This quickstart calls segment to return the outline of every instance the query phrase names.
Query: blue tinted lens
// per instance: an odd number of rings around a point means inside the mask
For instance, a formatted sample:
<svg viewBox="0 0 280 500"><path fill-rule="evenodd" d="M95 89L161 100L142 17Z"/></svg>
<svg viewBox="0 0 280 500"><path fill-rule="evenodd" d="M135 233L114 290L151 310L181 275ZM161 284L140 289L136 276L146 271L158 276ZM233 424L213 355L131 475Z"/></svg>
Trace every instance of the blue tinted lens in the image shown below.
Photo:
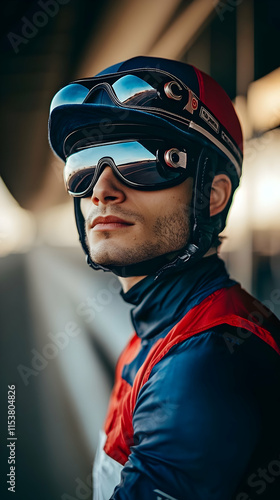
<svg viewBox="0 0 280 500"><path fill-rule="evenodd" d="M139 143L135 141L128 141L126 142L122 142L105 144L88 147L74 153L67 159L65 167L70 174L76 170L81 168L96 167L100 159L108 157L113 159L116 166L143 161L147 161L151 159L155 159L155 155L149 151Z"/></svg>
<svg viewBox="0 0 280 500"><path fill-rule="evenodd" d="M50 112L57 107L61 105L68 104L80 104L83 102L89 91L87 88L79 84L71 84L58 91L52 100L50 107Z"/></svg>
<svg viewBox="0 0 280 500"><path fill-rule="evenodd" d="M127 75L120 78L112 84L112 88L113 88L118 100L124 104L135 104L139 103L143 104L143 100L145 102L149 100L157 97L157 91L150 85L145 81L138 77L133 75Z"/></svg>

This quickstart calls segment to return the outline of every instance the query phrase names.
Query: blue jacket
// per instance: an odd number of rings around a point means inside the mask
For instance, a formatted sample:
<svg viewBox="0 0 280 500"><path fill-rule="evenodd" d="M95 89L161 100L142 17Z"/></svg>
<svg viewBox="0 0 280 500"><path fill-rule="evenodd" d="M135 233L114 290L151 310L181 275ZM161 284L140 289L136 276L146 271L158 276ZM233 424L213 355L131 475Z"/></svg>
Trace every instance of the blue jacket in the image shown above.
<svg viewBox="0 0 280 500"><path fill-rule="evenodd" d="M133 304L132 317L135 333L118 361L115 383L94 469L94 500L254 500L279 500L280 496L280 356L280 324L273 314L230 279L221 260L216 255L203 259L191 269L155 282L151 276L136 284L123 298Z"/></svg>

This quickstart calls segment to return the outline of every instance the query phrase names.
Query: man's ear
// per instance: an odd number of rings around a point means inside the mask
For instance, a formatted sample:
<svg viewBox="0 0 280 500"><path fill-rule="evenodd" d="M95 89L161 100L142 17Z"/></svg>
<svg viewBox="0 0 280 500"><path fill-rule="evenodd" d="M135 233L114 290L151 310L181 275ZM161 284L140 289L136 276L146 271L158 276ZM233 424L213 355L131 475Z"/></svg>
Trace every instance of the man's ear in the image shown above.
<svg viewBox="0 0 280 500"><path fill-rule="evenodd" d="M210 216L213 216L221 212L225 208L227 204L231 194L232 188L231 182L228 176L224 174L219 174L214 177L211 188L210 201Z"/></svg>

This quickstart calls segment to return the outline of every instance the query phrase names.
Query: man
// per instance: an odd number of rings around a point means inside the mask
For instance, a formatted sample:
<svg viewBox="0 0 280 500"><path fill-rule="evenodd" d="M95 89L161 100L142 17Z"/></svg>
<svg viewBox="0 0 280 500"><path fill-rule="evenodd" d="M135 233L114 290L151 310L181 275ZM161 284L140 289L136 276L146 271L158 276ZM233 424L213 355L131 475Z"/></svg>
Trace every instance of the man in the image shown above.
<svg viewBox="0 0 280 500"><path fill-rule="evenodd" d="M279 383L280 323L273 314L231 280L218 256L219 234L225 225L226 216L241 174L242 158L242 131L230 99L214 80L193 66L160 58L137 57L111 67L94 77L76 81L58 92L52 101L49 131L50 143L56 154L65 161L64 178L67 189L74 200L76 220L81 242L91 268L113 271L121 280L123 300L133 304L132 319L135 333L118 361L115 384L94 468L94 499L247 500L257 498L273 500L280 497Z"/></svg>

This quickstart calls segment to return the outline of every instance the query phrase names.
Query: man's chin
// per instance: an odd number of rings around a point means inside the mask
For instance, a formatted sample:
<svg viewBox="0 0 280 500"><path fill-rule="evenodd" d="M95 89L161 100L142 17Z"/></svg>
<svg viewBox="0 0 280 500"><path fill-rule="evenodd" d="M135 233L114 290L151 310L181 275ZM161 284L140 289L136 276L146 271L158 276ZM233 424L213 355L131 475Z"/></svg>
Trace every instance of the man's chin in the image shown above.
<svg viewBox="0 0 280 500"><path fill-rule="evenodd" d="M124 256L124 252L121 252L117 255L111 254L108 252L102 252L102 255L99 255L94 252L90 254L92 261L97 264L105 267L110 266L125 266L131 264L133 264L137 262L137 257L128 256L128 255Z"/></svg>
<svg viewBox="0 0 280 500"><path fill-rule="evenodd" d="M134 264L152 259L158 256L158 255L148 253L140 252L134 251L136 252L130 252L126 249L119 249L119 251L110 253L111 252L102 252L102 255L98 252L91 252L90 255L93 262L97 264L105 267L110 266L119 266L121 267Z"/></svg>
<svg viewBox="0 0 280 500"><path fill-rule="evenodd" d="M118 259L114 258L102 259L97 259L92 256L91 255L91 260L96 264L105 267L109 267L116 266L121 267L129 265L138 263L139 261L131 259Z"/></svg>
<svg viewBox="0 0 280 500"><path fill-rule="evenodd" d="M164 252L155 246L151 247L152 246L143 245L133 249L123 248L116 248L116 246L113 248L101 248L97 249L95 245L94 251L90 251L90 256L92 261L97 264L105 267L110 266L119 266L121 267L129 265L136 264L156 258L164 255L167 260L173 260L178 254L178 250L170 252Z"/></svg>

